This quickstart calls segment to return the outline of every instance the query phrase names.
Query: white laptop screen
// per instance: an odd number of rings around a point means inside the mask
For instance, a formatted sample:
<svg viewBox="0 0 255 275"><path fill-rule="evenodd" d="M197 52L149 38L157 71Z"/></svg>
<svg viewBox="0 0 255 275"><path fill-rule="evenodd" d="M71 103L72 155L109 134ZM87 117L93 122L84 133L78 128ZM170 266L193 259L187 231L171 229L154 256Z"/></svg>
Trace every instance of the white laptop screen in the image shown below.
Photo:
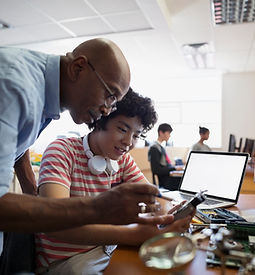
<svg viewBox="0 0 255 275"><path fill-rule="evenodd" d="M208 190L207 195L234 200L238 197L241 186L242 181L244 174L247 161L247 154L230 153L196 152L191 152L188 161L183 178L180 189L180 191L197 192L201 190Z"/></svg>

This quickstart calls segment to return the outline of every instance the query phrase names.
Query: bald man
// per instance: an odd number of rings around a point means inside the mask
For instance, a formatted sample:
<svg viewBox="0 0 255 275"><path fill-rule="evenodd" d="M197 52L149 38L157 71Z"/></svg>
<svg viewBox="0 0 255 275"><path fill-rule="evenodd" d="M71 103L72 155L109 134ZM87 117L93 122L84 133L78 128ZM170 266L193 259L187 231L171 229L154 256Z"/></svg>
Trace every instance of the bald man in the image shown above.
<svg viewBox="0 0 255 275"><path fill-rule="evenodd" d="M110 113L115 107L116 102L122 99L129 87L130 73L128 64L123 54L116 44L106 39L94 39L85 42L78 46L72 53L68 53L64 56L57 56L16 48L0 47L0 168L0 231L43 232L60 230L85 224L98 223L124 224L133 222L146 223L166 223L169 217L141 217L137 214L140 212L139 202L147 203L147 211L153 210L157 189L150 184L123 184L104 193L94 198L49 199L23 194L8 193L10 183L12 179L12 170L14 166L24 193L32 194L36 193L34 176L31 168L28 149L35 141L41 132L49 123L53 119L59 119L61 111L68 109L75 123L90 123ZM0 232L0 254L2 245L2 237Z"/></svg>

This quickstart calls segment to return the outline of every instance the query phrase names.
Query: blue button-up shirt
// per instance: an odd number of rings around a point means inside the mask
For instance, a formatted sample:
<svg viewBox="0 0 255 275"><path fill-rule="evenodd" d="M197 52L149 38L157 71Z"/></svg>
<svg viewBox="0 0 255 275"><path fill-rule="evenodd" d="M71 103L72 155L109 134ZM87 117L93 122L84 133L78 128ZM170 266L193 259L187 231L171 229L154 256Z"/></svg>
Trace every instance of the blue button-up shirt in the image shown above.
<svg viewBox="0 0 255 275"><path fill-rule="evenodd" d="M16 158L24 153L36 140L42 128L48 123L50 119L59 119L60 109L59 77L60 73L60 57L22 49L6 47L0 47L0 197L8 192L10 183L13 176L13 168ZM0 254L1 252L1 237L0 235Z"/></svg>

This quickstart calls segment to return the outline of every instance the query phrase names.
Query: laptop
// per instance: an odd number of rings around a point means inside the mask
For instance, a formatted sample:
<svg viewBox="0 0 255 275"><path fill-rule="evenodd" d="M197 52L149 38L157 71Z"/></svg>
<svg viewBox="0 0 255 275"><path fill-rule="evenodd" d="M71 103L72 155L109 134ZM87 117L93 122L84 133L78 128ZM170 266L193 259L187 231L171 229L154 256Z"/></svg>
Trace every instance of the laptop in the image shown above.
<svg viewBox="0 0 255 275"><path fill-rule="evenodd" d="M206 201L196 207L202 209L210 209L235 205L238 200L240 191L242 184L249 155L246 153L212 152L205 152L191 151L186 165L180 186L178 191L171 191L163 194L178 201L183 199L188 200L194 196L197 192L207 190L205 193L207 198Z"/></svg>

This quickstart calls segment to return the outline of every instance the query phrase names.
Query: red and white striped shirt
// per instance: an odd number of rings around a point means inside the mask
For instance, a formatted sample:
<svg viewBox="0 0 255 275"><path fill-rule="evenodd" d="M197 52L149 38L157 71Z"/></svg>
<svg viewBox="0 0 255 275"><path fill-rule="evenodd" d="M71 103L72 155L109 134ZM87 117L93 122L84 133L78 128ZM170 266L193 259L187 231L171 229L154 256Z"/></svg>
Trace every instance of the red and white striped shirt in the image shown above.
<svg viewBox="0 0 255 275"><path fill-rule="evenodd" d="M51 143L46 150L43 156L41 164L38 186L49 183L54 183L59 184L70 190L70 197L75 197L88 196L93 197L111 188L112 185L124 182L138 182L144 179L144 176L128 152L118 160L119 168L118 172L112 175L107 175L105 172L99 175L95 175L90 172L88 168L88 158L84 152L82 140L81 138L68 138L66 139L59 139ZM45 233L38 233L36 237L37 267L46 267L55 261L68 258L76 254L88 251L96 246L89 246L72 244L48 237Z"/></svg>

